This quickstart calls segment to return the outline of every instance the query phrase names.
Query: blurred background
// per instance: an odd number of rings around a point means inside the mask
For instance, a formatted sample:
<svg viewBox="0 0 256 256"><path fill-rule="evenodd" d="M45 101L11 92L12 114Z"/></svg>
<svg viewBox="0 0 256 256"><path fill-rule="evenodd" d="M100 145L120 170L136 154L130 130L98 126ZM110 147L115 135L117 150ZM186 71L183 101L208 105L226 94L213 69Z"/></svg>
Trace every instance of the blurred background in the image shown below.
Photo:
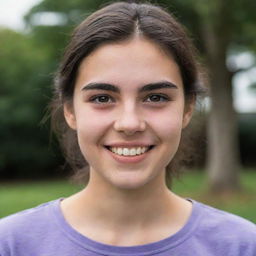
<svg viewBox="0 0 256 256"><path fill-rule="evenodd" d="M252 0L229 0L225 1L217 0L206 1L202 0L165 0L153 2L161 5L171 11L187 29L200 54L200 60L208 74L209 84L209 95L199 106L192 127L196 157L186 165L186 169L193 170L186 173L183 180L175 183L173 189L182 195L192 197L218 207L238 214L256 222L256 89L256 2ZM47 105L51 99L53 78L59 62L74 27L93 11L107 3L101 0L18 0L0 0L0 217L11 213L57 197L65 196L76 191L81 187L62 181L71 173L62 156L56 138L50 134L50 120L43 121L47 111Z"/></svg>

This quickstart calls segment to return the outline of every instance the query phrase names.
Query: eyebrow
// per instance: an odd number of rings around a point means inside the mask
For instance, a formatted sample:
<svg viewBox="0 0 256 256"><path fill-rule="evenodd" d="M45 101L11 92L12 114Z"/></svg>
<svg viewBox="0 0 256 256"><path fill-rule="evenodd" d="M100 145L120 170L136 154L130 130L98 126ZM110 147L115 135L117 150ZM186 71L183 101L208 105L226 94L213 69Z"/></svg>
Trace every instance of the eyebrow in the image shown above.
<svg viewBox="0 0 256 256"><path fill-rule="evenodd" d="M143 92L166 88L169 89L178 89L178 86L168 81L162 81L160 82L150 83L145 85L138 90L140 93ZM82 91L93 90L103 90L110 91L118 93L120 93L120 89L115 85L106 83L89 83L82 88Z"/></svg>

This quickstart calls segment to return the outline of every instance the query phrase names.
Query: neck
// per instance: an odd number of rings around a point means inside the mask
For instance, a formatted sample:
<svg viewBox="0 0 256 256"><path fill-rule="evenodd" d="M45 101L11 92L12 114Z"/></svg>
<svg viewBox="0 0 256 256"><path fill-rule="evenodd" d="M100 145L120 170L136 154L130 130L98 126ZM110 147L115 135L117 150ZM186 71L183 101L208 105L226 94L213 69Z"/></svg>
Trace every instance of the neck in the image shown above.
<svg viewBox="0 0 256 256"><path fill-rule="evenodd" d="M119 227L123 226L127 227L128 223L133 225L147 222L150 223L155 217L161 213L166 211L170 203L170 192L165 185L157 186L147 186L143 188L133 190L109 189L102 188L95 191L94 187L89 185L88 187L81 192L81 198L83 198L85 205L90 205L91 213L96 218L101 219L103 223L115 223L115 225Z"/></svg>
<svg viewBox="0 0 256 256"><path fill-rule="evenodd" d="M70 216L73 216L77 223L96 223L112 230L127 230L127 227L137 228L137 227L154 225L159 222L165 223L169 220L177 221L180 216L180 209L184 208L184 204L185 200L180 198L171 192L167 187L163 178L161 179L156 179L154 184L148 184L138 189L120 189L113 187L105 186L102 184L96 186L91 180L86 188L77 194L65 200L63 205L66 213Z"/></svg>
<svg viewBox="0 0 256 256"><path fill-rule="evenodd" d="M140 189L128 190L112 188L96 185L90 182L84 190L64 200L61 205L64 216L69 224L76 230L82 234L94 240L107 244L126 246L139 245L158 241L167 237L175 233L184 226L191 212L191 204L185 200L177 196L168 190L163 179L159 183L149 184Z"/></svg>

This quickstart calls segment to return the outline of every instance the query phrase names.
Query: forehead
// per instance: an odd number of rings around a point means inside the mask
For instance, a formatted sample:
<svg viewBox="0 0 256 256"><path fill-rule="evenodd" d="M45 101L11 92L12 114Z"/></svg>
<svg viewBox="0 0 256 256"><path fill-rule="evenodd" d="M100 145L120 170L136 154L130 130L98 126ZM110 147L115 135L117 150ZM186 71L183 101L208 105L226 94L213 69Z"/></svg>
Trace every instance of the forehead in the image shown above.
<svg viewBox="0 0 256 256"><path fill-rule="evenodd" d="M120 85L124 84L132 86L137 86L141 84L156 82L160 80L170 81L178 86L182 86L182 79L180 73L179 67L172 57L168 55L157 45L148 40L139 38L133 38L135 39L119 43L108 44L101 46L84 59L81 63L79 67L78 75L76 84L81 86L89 82L106 82Z"/></svg>

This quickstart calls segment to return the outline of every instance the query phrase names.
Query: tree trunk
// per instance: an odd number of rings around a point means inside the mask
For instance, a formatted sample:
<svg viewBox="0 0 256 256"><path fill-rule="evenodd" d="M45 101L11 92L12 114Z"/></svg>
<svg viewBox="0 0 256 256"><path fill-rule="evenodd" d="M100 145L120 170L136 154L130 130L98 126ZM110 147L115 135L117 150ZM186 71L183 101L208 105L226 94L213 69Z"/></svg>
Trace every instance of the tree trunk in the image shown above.
<svg viewBox="0 0 256 256"><path fill-rule="evenodd" d="M219 67L211 68L212 78L210 79L211 85L211 102L212 104L209 116L207 129L208 141L208 165L207 167L208 171L209 187L212 192L222 192L239 189L239 170L240 166L238 144L237 118L232 103L232 88L229 80L228 79L228 71Z"/></svg>
<svg viewBox="0 0 256 256"><path fill-rule="evenodd" d="M226 66L226 56L229 43L229 35L230 29L229 24L226 20L227 14L225 6L224 8L217 10L218 16L214 21L210 19L206 22L203 22L203 35L209 68L211 107L208 121L207 130L208 143L207 166L209 188L210 192L214 192L223 193L240 189L239 175L240 163L238 137L237 116L233 108L232 87L232 79Z"/></svg>

